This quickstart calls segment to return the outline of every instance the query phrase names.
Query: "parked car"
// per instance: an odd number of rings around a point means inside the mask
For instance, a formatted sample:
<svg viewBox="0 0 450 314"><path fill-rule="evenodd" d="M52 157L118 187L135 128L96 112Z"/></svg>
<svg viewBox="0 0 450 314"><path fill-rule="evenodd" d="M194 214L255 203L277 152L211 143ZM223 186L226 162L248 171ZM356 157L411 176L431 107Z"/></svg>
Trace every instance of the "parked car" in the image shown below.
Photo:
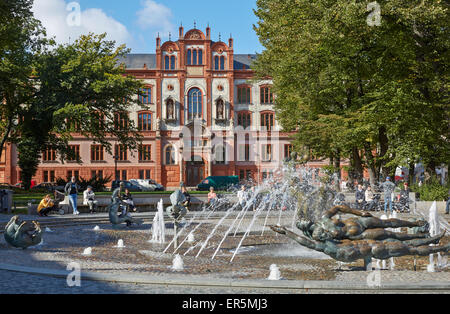
<svg viewBox="0 0 450 314"><path fill-rule="evenodd" d="M114 181L112 182L111 191L113 191L118 188L119 188L121 182L125 183L124 184L124 188L129 190L131 192L142 192L143 190L141 186L136 185L129 181Z"/></svg>
<svg viewBox="0 0 450 314"><path fill-rule="evenodd" d="M50 193L53 193L54 191L65 192L65 186L61 186L57 185L57 183L46 182L33 186L31 189L31 191L36 191L41 190L46 191Z"/></svg>
<svg viewBox="0 0 450 314"><path fill-rule="evenodd" d="M223 190L221 191L226 190L232 187L240 185L239 184L239 177L237 176L210 176L203 180L196 188L200 191L209 191L211 187L215 187L213 188L217 191Z"/></svg>
<svg viewBox="0 0 450 314"><path fill-rule="evenodd" d="M143 180L139 179L130 179L129 182L142 188L143 191L164 191L164 187L153 180L149 179Z"/></svg>

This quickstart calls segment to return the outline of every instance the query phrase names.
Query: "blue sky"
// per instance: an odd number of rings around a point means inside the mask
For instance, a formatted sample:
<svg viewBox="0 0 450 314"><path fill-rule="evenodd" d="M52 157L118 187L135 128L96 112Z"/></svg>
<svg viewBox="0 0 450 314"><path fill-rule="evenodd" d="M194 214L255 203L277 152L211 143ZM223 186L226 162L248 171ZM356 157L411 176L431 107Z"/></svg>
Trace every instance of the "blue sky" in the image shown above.
<svg viewBox="0 0 450 314"><path fill-rule="evenodd" d="M256 0L231 0L225 1L209 0L194 0L190 1L176 0L131 0L127 1L111 0L35 0L34 11L37 18L41 20L51 36L55 36L58 42L67 42L69 38L73 40L81 34L91 31L96 33L107 31L111 39L126 43L133 53L155 53L155 36L159 32L164 41L168 39L168 33L172 32L172 39L178 39L178 28L181 22L186 31L194 27L194 19L198 29L204 31L208 23L212 30L212 40L218 40L220 31L222 40L226 42L231 34L233 35L235 53L250 53L261 52L263 49L252 27L258 22L252 10L256 7ZM81 10L81 25L68 26L66 21L67 15L71 13L66 6L73 2L78 3Z"/></svg>

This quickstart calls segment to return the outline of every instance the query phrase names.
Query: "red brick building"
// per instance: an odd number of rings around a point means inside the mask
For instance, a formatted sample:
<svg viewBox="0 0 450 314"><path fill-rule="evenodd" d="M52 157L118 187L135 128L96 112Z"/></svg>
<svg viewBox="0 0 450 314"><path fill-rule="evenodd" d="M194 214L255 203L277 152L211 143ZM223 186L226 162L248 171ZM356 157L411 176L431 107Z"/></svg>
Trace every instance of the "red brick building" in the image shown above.
<svg viewBox="0 0 450 314"><path fill-rule="evenodd" d="M207 27L206 32L194 28L185 33L183 27L179 27L178 41L169 41L162 43L160 37L156 39L156 54L130 54L123 61L127 72L145 83L144 95L141 100L148 105L148 109L134 108L128 112L128 118L134 120L144 136L143 146L138 152L131 152L111 139L117 159L117 177L122 180L151 178L167 187L177 187L181 181L190 186L195 186L208 176L237 175L242 179L260 180L274 171L291 152L290 134L281 132L281 128L276 121L270 80L257 82L253 81L254 73L250 67L256 56L248 54L234 54L232 37L226 42L211 40L211 29ZM35 178L37 182L53 182L57 177L65 178L73 175L89 178L95 174L104 176L111 175L115 177L115 159L100 146L93 145L89 139L75 135L71 144L82 160L82 165L75 162L60 162L56 152L50 150L43 154L41 163ZM17 165L17 152L14 145L8 145L0 162L0 181L14 184L20 181L20 170Z"/></svg>

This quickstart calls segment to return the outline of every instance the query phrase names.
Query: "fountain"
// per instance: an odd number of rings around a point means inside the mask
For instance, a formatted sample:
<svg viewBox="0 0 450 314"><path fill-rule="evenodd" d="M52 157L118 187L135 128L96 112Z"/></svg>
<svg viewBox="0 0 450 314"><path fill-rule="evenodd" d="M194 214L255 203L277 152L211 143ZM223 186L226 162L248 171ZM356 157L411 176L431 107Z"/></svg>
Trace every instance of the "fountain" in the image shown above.
<svg viewBox="0 0 450 314"><path fill-rule="evenodd" d="M164 244L165 242L165 235L166 233L164 217L164 209L163 200L161 199L157 207L157 212L154 218L152 228L152 239L148 242L155 243Z"/></svg>
<svg viewBox="0 0 450 314"><path fill-rule="evenodd" d="M91 256L92 254L92 249L93 248L89 247L85 249L82 254L84 256Z"/></svg>
<svg viewBox="0 0 450 314"><path fill-rule="evenodd" d="M100 227L98 226L96 226L92 229L95 231L100 231Z"/></svg>
<svg viewBox="0 0 450 314"><path fill-rule="evenodd" d="M276 264L272 264L270 267L270 274L268 278L268 280L280 280L281 278L281 273L277 265Z"/></svg>
<svg viewBox="0 0 450 314"><path fill-rule="evenodd" d="M117 245L116 244L115 248L125 248L124 243L125 242L121 239L119 239Z"/></svg>
<svg viewBox="0 0 450 314"><path fill-rule="evenodd" d="M180 255L178 253L173 260L173 264L171 268L171 269L175 271L183 271L184 269L184 263Z"/></svg>

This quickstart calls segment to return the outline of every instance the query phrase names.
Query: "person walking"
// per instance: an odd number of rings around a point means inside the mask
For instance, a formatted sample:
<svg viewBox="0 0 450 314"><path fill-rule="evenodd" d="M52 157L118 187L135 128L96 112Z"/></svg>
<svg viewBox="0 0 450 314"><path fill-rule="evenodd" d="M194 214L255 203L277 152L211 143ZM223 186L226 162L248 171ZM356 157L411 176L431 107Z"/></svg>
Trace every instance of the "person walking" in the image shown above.
<svg viewBox="0 0 450 314"><path fill-rule="evenodd" d="M387 212L387 207L389 203L389 209L392 214L392 195L394 191L395 187L395 184L392 182L390 177L387 177L385 182L381 184L384 194L384 210L386 214Z"/></svg>
<svg viewBox="0 0 450 314"><path fill-rule="evenodd" d="M38 207L37 211L39 216L42 217L47 217L50 212L52 211L56 211L59 209L58 208L52 200L50 195L46 195L41 201Z"/></svg>
<svg viewBox="0 0 450 314"><path fill-rule="evenodd" d="M95 193L93 192L93 188L90 186L88 186L86 191L84 191L83 196L83 203L84 205L88 205L90 210L90 214L95 213L98 206L98 202L95 198Z"/></svg>
<svg viewBox="0 0 450 314"><path fill-rule="evenodd" d="M73 215L78 215L80 214L78 210L77 209L77 200L79 188L79 186L77 183L76 177L72 177L70 182L67 183L65 187L65 191L69 198L69 201L73 209Z"/></svg>

